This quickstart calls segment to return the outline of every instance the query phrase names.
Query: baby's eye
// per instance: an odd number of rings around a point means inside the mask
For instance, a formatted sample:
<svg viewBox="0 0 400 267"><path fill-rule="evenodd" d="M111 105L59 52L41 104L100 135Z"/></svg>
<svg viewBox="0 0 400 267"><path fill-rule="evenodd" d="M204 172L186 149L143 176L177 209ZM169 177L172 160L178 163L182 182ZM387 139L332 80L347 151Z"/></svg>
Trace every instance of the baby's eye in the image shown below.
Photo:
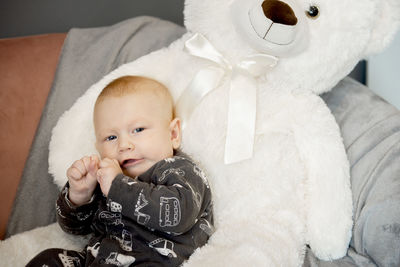
<svg viewBox="0 0 400 267"><path fill-rule="evenodd" d="M132 132L137 133L141 132L145 129L143 127L141 127L134 129L134 131Z"/></svg>
<svg viewBox="0 0 400 267"><path fill-rule="evenodd" d="M116 139L117 137L114 135L110 135L112 136L108 136L106 139L106 141L111 141Z"/></svg>

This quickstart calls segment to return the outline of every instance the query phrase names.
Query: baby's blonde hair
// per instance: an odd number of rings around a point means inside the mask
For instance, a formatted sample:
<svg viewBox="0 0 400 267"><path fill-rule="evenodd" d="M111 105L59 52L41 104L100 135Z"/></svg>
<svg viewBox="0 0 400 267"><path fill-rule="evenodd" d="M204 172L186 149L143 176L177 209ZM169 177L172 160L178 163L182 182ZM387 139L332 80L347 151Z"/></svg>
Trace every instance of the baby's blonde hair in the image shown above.
<svg viewBox="0 0 400 267"><path fill-rule="evenodd" d="M105 99L109 97L122 97L131 94L147 92L151 92L161 100L166 102L168 104L171 111L171 120L175 117L175 113L172 96L170 95L169 91L166 86L159 82L153 79L141 76L123 76L114 80L107 85L102 91L99 95L96 101L94 108L96 110L97 105Z"/></svg>

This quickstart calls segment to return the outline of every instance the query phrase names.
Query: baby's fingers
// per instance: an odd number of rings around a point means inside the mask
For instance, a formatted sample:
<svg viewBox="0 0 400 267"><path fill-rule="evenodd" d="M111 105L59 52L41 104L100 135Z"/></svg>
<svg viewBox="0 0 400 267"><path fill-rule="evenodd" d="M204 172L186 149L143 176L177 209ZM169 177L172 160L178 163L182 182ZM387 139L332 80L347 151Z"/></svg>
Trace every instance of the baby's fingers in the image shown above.
<svg viewBox="0 0 400 267"><path fill-rule="evenodd" d="M104 159L100 161L99 166L101 168L114 167L118 166L119 168L119 164L118 160L115 159L105 158Z"/></svg>
<svg viewBox="0 0 400 267"><path fill-rule="evenodd" d="M102 159L99 163L99 168L105 168L109 166L110 166L111 160L112 159L106 158Z"/></svg>
<svg viewBox="0 0 400 267"><path fill-rule="evenodd" d="M73 167L77 169L78 169L79 172L83 175L85 175L87 172L87 170L83 159L79 159L81 160L76 160L72 165L71 167Z"/></svg>
<svg viewBox="0 0 400 267"><path fill-rule="evenodd" d="M67 171L67 177L69 177L75 179L80 179L84 176L85 176L87 172L83 161L81 160L76 160Z"/></svg>
<svg viewBox="0 0 400 267"><path fill-rule="evenodd" d="M86 171L89 172L90 168L92 164L92 160L91 157L87 156L83 157L81 160L83 163Z"/></svg>
<svg viewBox="0 0 400 267"><path fill-rule="evenodd" d="M67 171L67 176L69 179L78 180L82 178L83 176L81 172L76 168L74 167L70 167Z"/></svg>
<svg viewBox="0 0 400 267"><path fill-rule="evenodd" d="M99 158L95 155L94 155L90 157L89 160L90 161L88 167L88 172L94 174L98 170L99 166Z"/></svg>

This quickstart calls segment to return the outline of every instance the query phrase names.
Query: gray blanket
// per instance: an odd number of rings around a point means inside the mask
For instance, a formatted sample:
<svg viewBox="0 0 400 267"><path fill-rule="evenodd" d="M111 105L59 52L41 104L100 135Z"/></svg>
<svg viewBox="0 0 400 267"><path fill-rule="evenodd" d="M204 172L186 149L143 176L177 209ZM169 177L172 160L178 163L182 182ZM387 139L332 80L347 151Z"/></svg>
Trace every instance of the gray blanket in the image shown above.
<svg viewBox="0 0 400 267"><path fill-rule="evenodd" d="M311 251L307 251L305 266L400 266L400 112L375 95L367 88L347 77L331 91L323 96L341 128L351 167L355 225L348 255L342 259L331 262L321 262L312 255ZM94 83L120 65L167 45L185 33L183 28L172 23L148 17L137 17L109 27L86 29L71 29L65 41L56 75L23 175L7 230L7 236L55 222L55 213L54 204L58 191L48 172L48 146L52 129L63 112L71 107L77 98Z"/></svg>

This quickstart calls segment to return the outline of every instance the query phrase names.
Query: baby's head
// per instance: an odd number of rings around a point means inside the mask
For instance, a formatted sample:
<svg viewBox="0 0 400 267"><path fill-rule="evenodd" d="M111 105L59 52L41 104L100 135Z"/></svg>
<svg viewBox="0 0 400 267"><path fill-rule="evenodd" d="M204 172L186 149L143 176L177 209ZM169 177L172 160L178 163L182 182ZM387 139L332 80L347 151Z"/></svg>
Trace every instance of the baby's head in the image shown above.
<svg viewBox="0 0 400 267"><path fill-rule="evenodd" d="M102 158L117 159L124 173L129 176L135 177L146 171L157 162L163 159L173 156L175 150L179 148L181 140L181 129L180 120L174 116L173 100L167 88L159 82L148 78L137 76L124 76L115 80L105 87L98 97L94 109L94 125L96 137L96 147Z"/></svg>

